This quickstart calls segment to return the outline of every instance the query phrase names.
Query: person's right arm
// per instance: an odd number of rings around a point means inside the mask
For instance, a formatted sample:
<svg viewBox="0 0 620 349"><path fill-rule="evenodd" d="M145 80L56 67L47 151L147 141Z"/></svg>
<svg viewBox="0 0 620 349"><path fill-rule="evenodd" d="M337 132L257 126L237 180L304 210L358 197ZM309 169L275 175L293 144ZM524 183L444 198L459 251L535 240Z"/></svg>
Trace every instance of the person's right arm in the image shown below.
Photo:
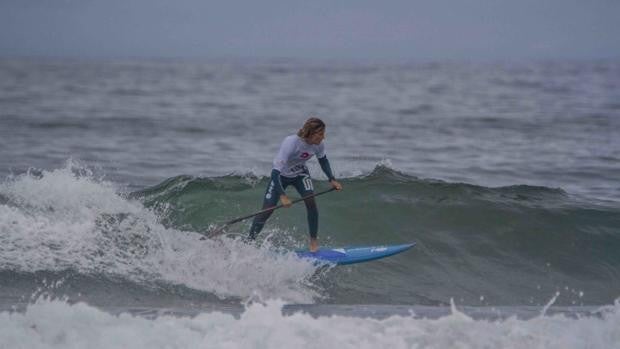
<svg viewBox="0 0 620 349"><path fill-rule="evenodd" d="M275 194L279 196L280 200L285 207L291 207L291 201L286 195L282 185L281 178L281 173L287 165L287 161L294 149L294 139L286 137L283 141L277 154L273 162L273 168L271 174L271 178L274 184L274 188Z"/></svg>
<svg viewBox="0 0 620 349"><path fill-rule="evenodd" d="M271 175L271 179L274 185L274 194L279 196L280 200L285 207L289 207L292 205L290 200L286 195L283 188L281 181L281 178L280 171L276 169L272 169Z"/></svg>

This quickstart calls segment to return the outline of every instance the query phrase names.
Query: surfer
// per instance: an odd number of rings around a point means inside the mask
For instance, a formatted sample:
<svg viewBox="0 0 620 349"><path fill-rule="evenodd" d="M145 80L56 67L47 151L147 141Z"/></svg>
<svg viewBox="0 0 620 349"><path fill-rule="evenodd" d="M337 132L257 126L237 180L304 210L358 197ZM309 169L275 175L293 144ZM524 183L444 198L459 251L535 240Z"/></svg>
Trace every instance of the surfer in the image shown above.
<svg viewBox="0 0 620 349"><path fill-rule="evenodd" d="M310 117L298 132L285 138L273 162L273 168L271 174L271 181L268 183L263 203L263 209L276 206L279 199L284 207L289 208L292 204L285 192L286 187L292 184L302 197L306 197L314 193L312 180L305 164L315 154L322 169L334 189L341 190L343 186L335 179L325 152L325 146L322 142L325 138L325 123L317 117ZM307 216L310 238L309 249L312 253L318 250L318 211L314 197L303 200L307 210ZM270 210L255 217L249 232L249 239L254 240L263 228L267 220L274 211Z"/></svg>

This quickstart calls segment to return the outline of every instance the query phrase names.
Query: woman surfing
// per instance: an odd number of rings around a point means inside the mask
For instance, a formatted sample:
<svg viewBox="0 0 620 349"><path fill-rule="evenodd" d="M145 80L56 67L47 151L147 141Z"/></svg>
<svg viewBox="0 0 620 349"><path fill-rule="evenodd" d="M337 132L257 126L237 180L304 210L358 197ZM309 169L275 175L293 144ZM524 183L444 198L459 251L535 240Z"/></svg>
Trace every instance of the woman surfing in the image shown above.
<svg viewBox="0 0 620 349"><path fill-rule="evenodd" d="M323 171L334 189L341 190L343 186L335 179L325 152L325 146L323 142L325 138L325 123L318 118L311 116L297 133L286 137L281 144L279 151L274 159L271 174L271 179L268 183L263 202L263 209L275 207L279 200L284 207L291 207L291 201L285 193L287 186L292 185L303 198L314 194L313 183L305 163L314 156L316 156ZM309 197L304 200L307 211L307 217L310 237L309 250L315 253L318 249L318 211L314 197ZM254 240L263 228L267 220L274 210L268 210L254 217L248 238Z"/></svg>

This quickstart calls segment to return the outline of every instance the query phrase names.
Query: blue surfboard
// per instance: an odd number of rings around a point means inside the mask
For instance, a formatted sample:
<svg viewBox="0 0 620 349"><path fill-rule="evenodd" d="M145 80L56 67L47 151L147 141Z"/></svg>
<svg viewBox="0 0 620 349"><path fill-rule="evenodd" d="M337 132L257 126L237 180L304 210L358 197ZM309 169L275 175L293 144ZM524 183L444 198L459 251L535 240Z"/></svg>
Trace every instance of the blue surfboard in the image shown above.
<svg viewBox="0 0 620 349"><path fill-rule="evenodd" d="M354 264L383 258L397 254L407 250L414 246L415 242L406 244L394 245L366 246L336 248L322 247L316 252L311 252L307 250L301 250L295 251L299 258L304 258L313 259L320 263L321 262L329 263L339 265Z"/></svg>

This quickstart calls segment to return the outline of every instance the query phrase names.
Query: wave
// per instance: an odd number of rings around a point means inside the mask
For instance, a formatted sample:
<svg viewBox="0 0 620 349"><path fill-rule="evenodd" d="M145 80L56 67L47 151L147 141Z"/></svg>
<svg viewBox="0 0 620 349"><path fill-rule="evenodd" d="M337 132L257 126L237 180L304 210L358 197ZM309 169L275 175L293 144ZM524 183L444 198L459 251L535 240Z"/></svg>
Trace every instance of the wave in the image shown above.
<svg viewBox="0 0 620 349"><path fill-rule="evenodd" d="M559 293L557 305L583 305L610 304L619 296L620 282L620 209L615 206L585 201L560 189L519 185L495 188L417 178L380 164L369 174L342 179L344 190L317 198L321 217L320 239L323 245L369 245L417 241L416 247L406 253L384 260L361 265L323 270L297 259L288 251L306 245L307 236L304 205L277 211L268 223L257 244L245 244L239 238L247 233L250 221L232 225L223 239L201 241L198 232L259 209L268 178L251 175L234 175L204 178L182 175L170 178L155 186L124 194L114 184L94 176L78 164L70 162L63 168L30 173L8 179L0 185L0 272L34 274L71 272L109 285L120 279L148 294L154 287L162 296L196 292L208 298L245 300L253 298L280 299L296 303L316 302L346 304L401 304L446 305L452 297L463 305L544 305L552 294ZM329 187L325 181L315 181L317 190Z"/></svg>
<svg viewBox="0 0 620 349"><path fill-rule="evenodd" d="M407 275L393 275L394 264L389 268L379 263L369 267L395 279L381 281L403 290L414 288L408 299L425 304L443 304L456 293L472 304L542 304L548 295L559 291L563 294L560 301L565 304L609 303L619 296L620 278L620 256L616 252L620 247L620 208L609 205L586 201L559 188L519 185L493 188L462 183L453 183L414 177L379 164L370 174L342 179L345 190L317 198L321 214L321 230L319 234L326 245L364 245L418 241L415 251L391 260ZM268 178L249 175L231 175L222 177L202 178L179 176L131 194L159 213L164 225L193 231L205 231L218 223L259 210ZM297 242L306 239L305 209L301 206L287 210L281 210L269 221L267 227L276 231L289 231ZM347 297L383 303L388 302L407 303L407 297L397 297L365 285L368 289L358 284L358 288L370 293L379 292L382 296L370 297L364 292L349 291ZM247 234L250 222L246 222L230 227L228 232L234 236ZM317 190L329 187L326 182L316 181ZM277 241L277 234L265 234L269 239Z"/></svg>
<svg viewBox="0 0 620 349"><path fill-rule="evenodd" d="M159 283L184 286L223 298L248 298L258 294L266 298L275 297L297 302L310 302L321 294L312 287L310 279L315 273L315 266L294 257L292 253L275 253L268 243L260 246L248 245L234 239L226 239L201 241L198 235L162 225L159 217L140 202L119 194L113 184L94 177L77 164L70 162L65 168L33 174L29 173L8 180L0 185L0 195L4 198L0 208L0 270L16 273L59 272L70 271L100 279L102 275L110 279L123 279L135 284L150 287Z"/></svg>
<svg viewBox="0 0 620 349"><path fill-rule="evenodd" d="M305 313L283 314L282 302L255 303L248 306L238 317L217 311L202 313L194 317L163 315L149 318L123 313L117 315L108 313L84 303L72 304L44 299L40 299L22 312L0 312L0 346L13 348L30 347L62 348L73 347L107 348L112 347L153 348L181 348L211 346L242 347L283 347L312 348L319 347L368 348L382 347L403 348L438 348L451 347L458 343L459 348L499 347L504 348L610 348L617 345L617 338L620 334L620 304L600 311L600 316L568 317L563 315L539 316L525 321L515 317L496 321L474 320L453 306L450 313L437 319L419 318L414 315L392 316L382 319L335 316L314 317Z"/></svg>

